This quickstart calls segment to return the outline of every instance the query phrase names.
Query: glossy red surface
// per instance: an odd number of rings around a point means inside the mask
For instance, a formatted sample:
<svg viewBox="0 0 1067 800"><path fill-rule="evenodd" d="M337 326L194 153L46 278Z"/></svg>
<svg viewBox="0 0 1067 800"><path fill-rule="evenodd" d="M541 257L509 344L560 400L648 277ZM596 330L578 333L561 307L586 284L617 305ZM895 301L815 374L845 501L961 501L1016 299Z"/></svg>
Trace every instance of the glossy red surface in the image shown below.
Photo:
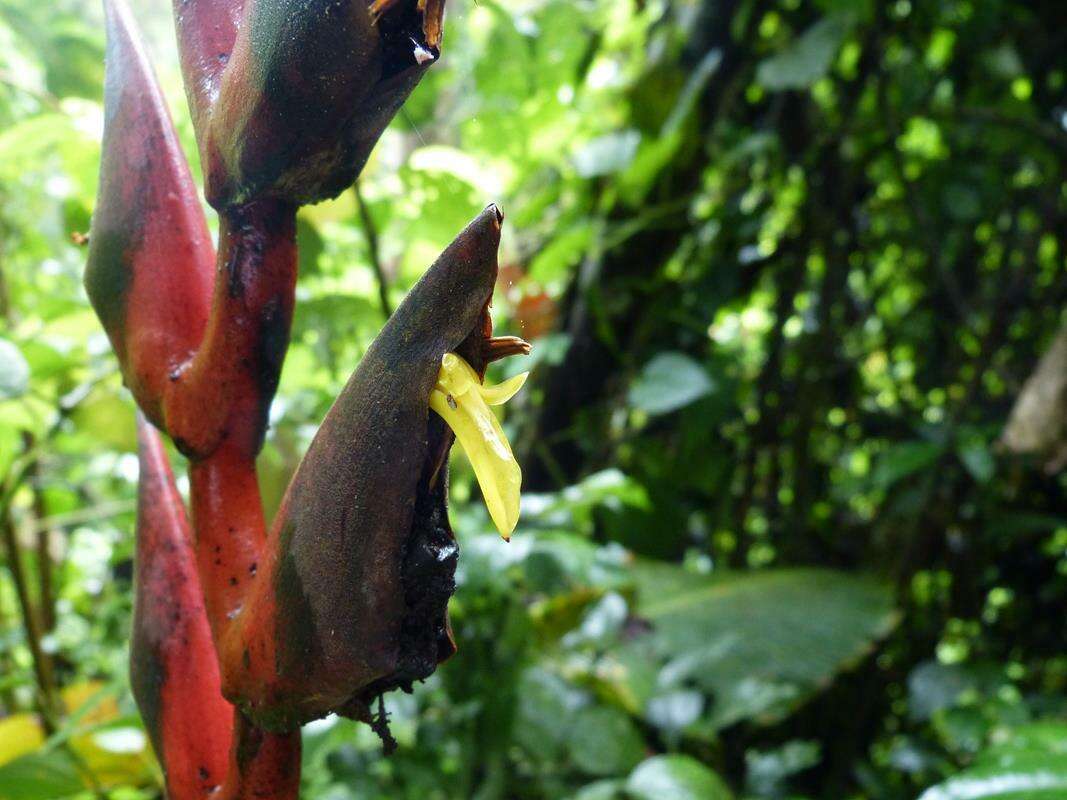
<svg viewBox="0 0 1067 800"><path fill-rule="evenodd" d="M126 382L151 420L160 422L163 397L171 385L170 374L197 349L208 321L214 278L214 250L187 163L128 10L123 3L111 2L105 5L108 34L106 113L98 203L94 212L85 284L121 362Z"/></svg>
<svg viewBox="0 0 1067 800"><path fill-rule="evenodd" d="M169 796L175 800L210 796L226 779L234 708L221 696L219 670L205 611L190 529L161 438L155 428L139 415L138 426L140 473L137 528L135 616L131 650L132 685L147 728L164 769Z"/></svg>

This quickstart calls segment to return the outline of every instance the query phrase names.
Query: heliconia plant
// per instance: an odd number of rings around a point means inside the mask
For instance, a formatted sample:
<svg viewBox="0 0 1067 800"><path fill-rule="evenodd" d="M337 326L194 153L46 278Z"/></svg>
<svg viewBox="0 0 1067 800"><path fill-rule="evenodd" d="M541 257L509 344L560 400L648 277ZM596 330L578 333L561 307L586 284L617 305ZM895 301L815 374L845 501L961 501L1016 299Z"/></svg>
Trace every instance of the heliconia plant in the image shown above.
<svg viewBox="0 0 1067 800"><path fill-rule="evenodd" d="M136 544L136 599L131 654L131 684L172 798L289 798L298 795L301 724L334 712L378 725L373 705L386 692L424 679L455 650L447 614L458 553L448 517L447 455L457 437L470 458L493 520L506 538L517 524L521 473L490 405L502 403L522 387L523 375L495 388L482 385L488 363L530 350L521 338L493 336L490 310L503 215L492 204L458 235L389 319L330 410L295 475L270 526L264 518L255 466L288 344L297 275L295 216L299 205L335 196L353 182L392 116L439 55L444 0L174 0L183 74L200 152L207 202L219 213L219 247L213 248L196 187L124 0L104 0L108 35L104 135L98 200L92 224L85 285L137 404L141 471ZM189 461L189 515L177 490L160 430Z"/></svg>

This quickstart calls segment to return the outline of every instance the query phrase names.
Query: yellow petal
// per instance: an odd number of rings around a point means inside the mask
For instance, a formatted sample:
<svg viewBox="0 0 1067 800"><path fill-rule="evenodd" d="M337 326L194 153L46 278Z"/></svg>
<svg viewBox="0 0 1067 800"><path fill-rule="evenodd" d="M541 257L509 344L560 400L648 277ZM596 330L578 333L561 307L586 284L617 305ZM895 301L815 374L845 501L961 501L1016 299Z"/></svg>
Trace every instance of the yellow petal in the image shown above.
<svg viewBox="0 0 1067 800"><path fill-rule="evenodd" d="M525 372L511 378L496 386L485 386L480 389L480 393L488 405L501 405L513 397L523 386L528 378L529 372Z"/></svg>
<svg viewBox="0 0 1067 800"><path fill-rule="evenodd" d="M464 359L453 353L446 353L442 359L442 365L438 379L438 388L455 396L464 394L475 386L481 386L481 382L477 374Z"/></svg>
<svg viewBox="0 0 1067 800"><path fill-rule="evenodd" d="M520 389L526 375L518 376L497 387L482 387L477 380L477 376L465 361L451 353L445 356L437 385L431 394L430 407L443 418L452 430L471 463L491 517L502 536L507 540L517 524L520 503L521 471L499 422L486 402L502 403Z"/></svg>

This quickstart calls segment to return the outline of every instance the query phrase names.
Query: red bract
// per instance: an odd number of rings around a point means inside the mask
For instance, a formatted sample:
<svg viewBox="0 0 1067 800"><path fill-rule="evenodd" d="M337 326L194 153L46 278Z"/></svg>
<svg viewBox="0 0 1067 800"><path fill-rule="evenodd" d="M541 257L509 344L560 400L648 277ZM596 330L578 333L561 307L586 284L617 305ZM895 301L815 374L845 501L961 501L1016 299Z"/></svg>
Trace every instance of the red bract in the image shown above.
<svg viewBox="0 0 1067 800"><path fill-rule="evenodd" d="M219 672L203 602L191 537L182 500L175 486L167 456L157 431L138 415L138 431L140 474L136 540L136 591L131 656L131 686L153 745L164 768L168 793L172 797L204 797L225 782L234 709L221 695Z"/></svg>
<svg viewBox="0 0 1067 800"><path fill-rule="evenodd" d="M205 124L216 99L222 75L230 59L246 0L175 0L173 5L178 44L187 96L194 125L199 132Z"/></svg>
<svg viewBox="0 0 1067 800"><path fill-rule="evenodd" d="M202 154L209 200L220 212L218 254L213 252L197 195L161 96L122 0L105 0L108 31L106 118L100 186L85 282L118 356L124 377L147 420L139 419L141 478L137 541L137 599L131 662L134 691L173 798L295 798L299 783L300 723L335 711L370 721L372 700L427 676L455 650L446 616L458 553L447 516L447 457L454 436L428 405L445 353L456 352L480 375L490 361L529 349L516 338L493 339L488 307L496 275L501 213L491 205L446 249L385 326L323 422L267 535L255 466L288 342L296 279L295 217L298 205L336 194L353 181L385 126L437 55L443 0L178 0L175 10L185 81ZM155 424L188 457L194 541Z"/></svg>
<svg viewBox="0 0 1067 800"><path fill-rule="evenodd" d="M107 58L106 115L97 205L93 219L85 281L88 293L119 358L126 382L148 418L162 425L162 408L172 372L196 351L208 321L214 275L214 252L195 188L170 118L127 9L120 3L106 3L108 46Z"/></svg>

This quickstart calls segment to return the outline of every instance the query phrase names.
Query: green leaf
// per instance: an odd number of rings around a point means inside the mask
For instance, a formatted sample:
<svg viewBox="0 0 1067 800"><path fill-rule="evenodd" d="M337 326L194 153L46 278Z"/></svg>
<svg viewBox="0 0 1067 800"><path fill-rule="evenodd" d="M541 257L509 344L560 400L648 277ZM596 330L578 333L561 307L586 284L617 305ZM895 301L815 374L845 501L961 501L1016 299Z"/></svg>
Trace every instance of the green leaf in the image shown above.
<svg viewBox="0 0 1067 800"><path fill-rule="evenodd" d="M897 442L879 456L872 477L873 484L883 490L887 490L901 480L933 464L944 450L939 443L924 441Z"/></svg>
<svg viewBox="0 0 1067 800"><path fill-rule="evenodd" d="M718 69L722 61L722 51L715 49L707 53L690 75L682 91L674 108L665 122L660 136L667 137L672 136L680 130L684 121L688 118L701 94L711 77Z"/></svg>
<svg viewBox="0 0 1067 800"><path fill-rule="evenodd" d="M830 14L813 25L795 40L784 50L776 55L761 62L757 71L757 80L770 91L807 88L827 73L841 44L851 29L854 20L849 14Z"/></svg>
<svg viewBox="0 0 1067 800"><path fill-rule="evenodd" d="M977 440L960 445L958 449L958 454L961 462L976 482L983 484L988 483L994 477L996 470L996 464L993 454L985 442Z"/></svg>
<svg viewBox="0 0 1067 800"><path fill-rule="evenodd" d="M992 663L945 665L931 659L919 665L907 677L909 714L913 719L925 721L930 719L936 712L955 706L964 695L990 696L1007 683L1002 668Z"/></svg>
<svg viewBox="0 0 1067 800"><path fill-rule="evenodd" d="M610 776L623 774L639 763L645 754L645 748L643 740L630 718L620 710L609 707L593 707L581 711L575 720L570 737L570 755L578 768L591 775Z"/></svg>
<svg viewBox="0 0 1067 800"><path fill-rule="evenodd" d="M650 699L646 705L645 716L655 726L668 733L679 732L698 720L705 707L705 698L701 692L683 689L666 692Z"/></svg>
<svg viewBox="0 0 1067 800"><path fill-rule="evenodd" d="M566 277L567 271L582 261L592 244L599 226L587 220L578 223L552 239L534 258L530 266L530 276L535 280L544 283Z"/></svg>
<svg viewBox="0 0 1067 800"><path fill-rule="evenodd" d="M93 390L91 394L76 407L71 417L77 429L92 437L101 444L118 451L134 452L137 448L134 407L128 394L106 386L100 386Z"/></svg>
<svg viewBox="0 0 1067 800"><path fill-rule="evenodd" d="M1033 723L1014 729L1007 740L980 753L970 768L925 792L919 800L1060 800L1067 795L1067 723L1056 720Z"/></svg>
<svg viewBox="0 0 1067 800"><path fill-rule="evenodd" d="M1036 751L1050 754L1067 756L1067 722L1056 720L1043 720L1015 728L1009 740L997 745L984 753L983 758L996 758L1026 751Z"/></svg>
<svg viewBox="0 0 1067 800"><path fill-rule="evenodd" d="M27 391L30 372L29 367L19 348L6 339L0 339L0 400L10 399L21 396Z"/></svg>
<svg viewBox="0 0 1067 800"><path fill-rule="evenodd" d="M746 767L746 788L761 797L780 797L785 794L786 780L793 775L811 768L821 761L820 748L818 742L794 740L768 752L750 750L745 753Z"/></svg>
<svg viewBox="0 0 1067 800"><path fill-rule="evenodd" d="M61 749L41 753L35 752L20 757L0 767L0 799L5 800L55 800L81 792L85 787L71 758Z"/></svg>
<svg viewBox="0 0 1067 800"><path fill-rule="evenodd" d="M639 206L663 170L669 167L685 140L685 126L707 84L722 62L722 52L716 48L707 53L690 75L679 94L672 110L663 124L659 136L643 139L629 167L617 180L618 190L627 203L635 207Z"/></svg>
<svg viewBox="0 0 1067 800"><path fill-rule="evenodd" d="M545 494L526 493L522 498L524 519L528 522L536 522L582 532L592 526L594 511L604 509L618 511L625 507L651 510L651 503L647 491L643 485L616 469L607 469L588 476L580 482L557 493Z"/></svg>
<svg viewBox="0 0 1067 800"><path fill-rule="evenodd" d="M657 355L644 368L630 389L629 401L632 406L651 415L667 414L684 407L709 394L716 389L716 385L701 365L682 353L669 352Z"/></svg>
<svg viewBox="0 0 1067 800"><path fill-rule="evenodd" d="M1056 756L1041 752L1032 752L1014 756L993 764L985 764L968 769L923 793L919 800L1063 800L1067 795L1067 756Z"/></svg>
<svg viewBox="0 0 1067 800"><path fill-rule="evenodd" d="M578 710L586 700L583 694L556 675L540 667L532 667L524 671L518 683L516 721L514 731L515 742L536 758L547 761L554 761L562 757L568 745L567 736Z"/></svg>
<svg viewBox="0 0 1067 800"><path fill-rule="evenodd" d="M298 215L296 228L300 277L304 279L320 273L320 258L325 250L325 242L315 225L307 219L307 215Z"/></svg>
<svg viewBox="0 0 1067 800"><path fill-rule="evenodd" d="M652 644L665 663L658 678L662 688L696 686L711 694L714 701L705 724L713 731L743 719L754 718L758 722L774 722L868 652L875 641L889 633L897 619L890 589L873 579L820 569L791 569L718 577L693 573L677 567L640 563L635 566L638 582L637 613L653 625ZM627 647L642 646L640 638Z"/></svg>
<svg viewBox="0 0 1067 800"><path fill-rule="evenodd" d="M75 96L93 99L98 98L103 82L103 48L99 42L78 30L76 25L67 24L58 31L53 31L44 54L47 86L50 92L58 97Z"/></svg>
<svg viewBox="0 0 1067 800"><path fill-rule="evenodd" d="M625 786L626 795L633 800L732 800L733 794L719 776L692 757L681 755L664 755L650 758L638 766L631 774Z"/></svg>
<svg viewBox="0 0 1067 800"><path fill-rule="evenodd" d="M617 780L610 780L606 779L597 781L584 787L576 793L570 796L567 800L619 800L622 787L622 783Z"/></svg>

